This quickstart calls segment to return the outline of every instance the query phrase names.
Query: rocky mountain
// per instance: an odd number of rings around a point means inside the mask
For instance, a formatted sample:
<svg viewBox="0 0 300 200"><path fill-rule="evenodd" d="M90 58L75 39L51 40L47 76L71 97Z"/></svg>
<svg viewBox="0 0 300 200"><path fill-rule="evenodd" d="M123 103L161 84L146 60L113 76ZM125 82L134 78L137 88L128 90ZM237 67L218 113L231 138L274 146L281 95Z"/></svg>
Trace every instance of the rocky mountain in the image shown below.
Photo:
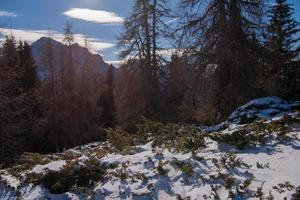
<svg viewBox="0 0 300 200"><path fill-rule="evenodd" d="M92 70L95 75L101 74L107 70L109 66L103 59L99 54L93 54L87 49L76 43L72 45L72 55L75 72L79 73L81 68L83 67L84 63L88 63ZM38 68L39 75L42 79L47 77L47 67L46 60L47 48L49 48L49 38L43 37L31 44L32 52L33 56L37 64ZM51 39L50 38L52 52L53 62L53 66L55 67L56 71L59 70L62 63L62 56L64 51L67 47L65 45L55 40Z"/></svg>

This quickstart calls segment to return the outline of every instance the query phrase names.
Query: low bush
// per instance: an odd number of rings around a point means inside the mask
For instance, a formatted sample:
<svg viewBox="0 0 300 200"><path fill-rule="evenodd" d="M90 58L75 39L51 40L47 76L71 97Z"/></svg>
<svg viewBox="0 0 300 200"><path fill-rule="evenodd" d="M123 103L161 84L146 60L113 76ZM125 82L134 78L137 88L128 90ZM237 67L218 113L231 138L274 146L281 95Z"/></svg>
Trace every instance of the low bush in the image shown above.
<svg viewBox="0 0 300 200"><path fill-rule="evenodd" d="M238 167L240 168L244 167L249 169L251 166L247 164L244 162L243 162L242 158L238 158L235 154L230 153L226 153L228 154L221 155L220 162L223 168L227 168L226 169Z"/></svg>
<svg viewBox="0 0 300 200"><path fill-rule="evenodd" d="M35 153L28 153L26 152L21 155L17 161L6 166L3 166L3 170L4 168L8 173L9 174L17 178L22 178L22 174L26 171L31 169L34 166L39 164L42 165L49 163L51 160L46 156L41 154Z"/></svg>
<svg viewBox="0 0 300 200"><path fill-rule="evenodd" d="M292 194L292 200L299 200L300 198L300 185L298 188L297 186L295 193Z"/></svg>
<svg viewBox="0 0 300 200"><path fill-rule="evenodd" d="M289 116L285 116L280 119L269 122L266 122L261 120L257 120L250 124L240 127L236 130L230 133L225 133L221 132L212 134L210 136L211 138L219 143L226 143L235 146L241 150L253 146L264 144L266 140L271 134L275 134L277 140L281 142L286 140L291 137L287 134L291 131L288 125L298 119Z"/></svg>
<svg viewBox="0 0 300 200"><path fill-rule="evenodd" d="M192 165L190 163L182 162L184 161L173 160L172 163L173 166L177 168L183 173L187 175L191 176L195 173L194 172Z"/></svg>
<svg viewBox="0 0 300 200"><path fill-rule="evenodd" d="M70 162L66 165L59 171L52 171L48 170L44 175L38 174L32 174L29 176L31 180L29 181L37 184L42 184L51 191L49 192L56 194L60 194L72 190L72 188L83 187L90 187L101 180L104 176L106 172L105 168L100 164L98 160L91 159L86 161L81 165L76 162Z"/></svg>
<svg viewBox="0 0 300 200"><path fill-rule="evenodd" d="M257 189L254 194L255 197L260 200L264 200L264 197L263 186L265 182L262 182L261 186L257 187Z"/></svg>
<svg viewBox="0 0 300 200"><path fill-rule="evenodd" d="M144 144L146 140L145 137L145 135L130 134L122 130L116 130L109 128L110 129L106 129L107 139L114 149L115 150L121 153L126 154L130 153L134 146L140 144Z"/></svg>
<svg viewBox="0 0 300 200"><path fill-rule="evenodd" d="M159 161L158 166L157 165L156 169L159 175L163 176L167 175L168 171L168 170L164 168L164 167L166 163L164 163L161 161Z"/></svg>
<svg viewBox="0 0 300 200"><path fill-rule="evenodd" d="M287 191L291 191L295 189L295 186L291 185L291 183L287 181L288 182L282 183L277 184L277 186L273 186L273 189L277 191L277 192L281 194L282 193L286 191L287 189Z"/></svg>
<svg viewBox="0 0 300 200"><path fill-rule="evenodd" d="M116 150L121 153L125 154L129 154L134 153L134 145L144 144L148 142L153 141L152 147L160 147L169 149L174 148L180 152L188 152L197 150L204 146L204 140L206 136L205 134L200 134L196 127L192 125L188 125L173 123L168 123L156 122L143 118L143 123L137 125L138 129L137 133L133 134L130 134L124 131L120 130L107 129L106 132L108 141L112 146Z"/></svg>
<svg viewBox="0 0 300 200"><path fill-rule="evenodd" d="M20 157L18 161L20 165L21 164L25 164L25 163L33 166L34 165L41 164L39 165L44 165L50 162L51 161L48 157L38 153L32 153L26 152L28 153L23 153Z"/></svg>
<svg viewBox="0 0 300 200"><path fill-rule="evenodd" d="M223 180L224 181L224 185L225 189L230 190L231 190L231 188L235 185L236 181L236 179L232 176L230 174L224 173L219 172L218 177L218 178Z"/></svg>
<svg viewBox="0 0 300 200"><path fill-rule="evenodd" d="M200 133L195 126L176 123L167 123L155 122L144 118L143 123L138 125L138 132L140 136L144 134L148 135L148 139L153 141L153 147L162 147L170 149L173 148L180 152L188 152L197 150L204 146L204 140L206 135Z"/></svg>
<svg viewBox="0 0 300 200"><path fill-rule="evenodd" d="M224 143L229 144L235 146L239 149L241 150L253 145L254 141L249 138L251 138L249 130L245 129L240 129L230 133L221 133L213 134L212 133L211 138L219 143Z"/></svg>
<svg viewBox="0 0 300 200"><path fill-rule="evenodd" d="M125 169L123 168L119 169L116 169L116 172L112 172L112 175L118 178L123 181L127 179L128 177L128 176Z"/></svg>

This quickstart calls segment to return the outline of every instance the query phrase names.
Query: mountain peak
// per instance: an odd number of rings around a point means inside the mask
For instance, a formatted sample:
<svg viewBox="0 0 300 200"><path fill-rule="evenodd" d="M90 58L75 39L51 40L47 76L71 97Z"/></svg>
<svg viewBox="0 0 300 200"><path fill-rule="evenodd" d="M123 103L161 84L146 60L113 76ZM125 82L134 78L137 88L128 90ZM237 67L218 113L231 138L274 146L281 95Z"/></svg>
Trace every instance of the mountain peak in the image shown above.
<svg viewBox="0 0 300 200"><path fill-rule="evenodd" d="M101 74L107 70L109 66L103 59L102 55L92 53L87 49L81 46L77 43L72 44L72 56L75 70L79 72L79 71L82 67L86 58L90 66L93 70L95 74ZM48 47L49 38L45 37L42 37L36 41L31 45L32 51L33 56L37 64L38 68L39 74L43 74L47 73L47 71L45 67L46 65L45 61L46 51ZM64 50L67 46L58 41L50 38L53 58L53 65L58 67L61 63L63 49Z"/></svg>

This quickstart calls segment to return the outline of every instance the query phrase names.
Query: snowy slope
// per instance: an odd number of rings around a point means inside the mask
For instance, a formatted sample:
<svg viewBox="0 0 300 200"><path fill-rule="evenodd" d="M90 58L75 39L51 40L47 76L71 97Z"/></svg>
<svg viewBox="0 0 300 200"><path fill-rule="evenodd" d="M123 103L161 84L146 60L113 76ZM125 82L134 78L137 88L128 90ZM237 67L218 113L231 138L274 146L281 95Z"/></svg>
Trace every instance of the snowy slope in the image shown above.
<svg viewBox="0 0 300 200"><path fill-rule="evenodd" d="M235 111L229 118L221 131L208 133L212 135L222 135L231 134L235 132L252 126L254 122L238 124L240 115L244 117L246 112L266 120L261 123L268 124L275 122L281 122L285 115L291 116L289 123L284 124L287 128L286 139L282 141L278 139L279 134L275 131L267 135L264 143L251 146L241 149L223 142L218 142L210 137L205 138L205 147L193 152L181 153L173 149L167 149L152 146L152 142L136 146L134 154L124 155L109 151L110 143L95 143L71 149L62 154L46 155L41 159L44 163L31 166L25 170L13 173L7 169L1 171L0 198L4 200L15 199L19 196L26 200L51 199L55 200L62 199L139 199L143 200L158 199L166 200L170 199L228 199L275 199L292 199L292 195L296 192L296 188L300 186L300 128L299 115L295 109L297 102L286 102L276 97L253 100ZM80 166L90 159L95 159L107 168L104 178L89 188L75 188L66 193L58 194L53 194L41 184L36 185L25 181L26 174L35 173L41 176L49 171L58 171L65 167L71 162L75 162ZM275 114L270 114L269 109L280 110Z"/></svg>

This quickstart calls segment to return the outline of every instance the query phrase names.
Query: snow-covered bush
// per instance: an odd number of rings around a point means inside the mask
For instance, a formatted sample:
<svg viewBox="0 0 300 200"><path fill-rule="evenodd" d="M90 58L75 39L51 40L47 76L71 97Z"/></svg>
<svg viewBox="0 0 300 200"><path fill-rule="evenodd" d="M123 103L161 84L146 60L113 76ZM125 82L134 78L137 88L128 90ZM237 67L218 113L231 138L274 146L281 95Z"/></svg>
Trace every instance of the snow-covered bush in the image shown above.
<svg viewBox="0 0 300 200"><path fill-rule="evenodd" d="M189 176L193 176L194 172L194 170L192 164L188 162L181 161L177 159L173 159L170 163L171 166L177 170L179 170L184 174Z"/></svg>
<svg viewBox="0 0 300 200"><path fill-rule="evenodd" d="M242 167L246 168L250 168L250 166L244 162L242 158L237 157L235 154L231 153L226 153L228 154L221 155L221 156L220 160L219 160L223 168L227 169L234 168L239 167L237 168L242 168Z"/></svg>
<svg viewBox="0 0 300 200"><path fill-rule="evenodd" d="M253 146L257 144L263 144L266 136L266 133L262 132L254 132L250 130L247 128L241 128L232 132L226 133L219 133L213 134L212 133L211 138L219 143L224 143L229 144L235 146L239 149L241 150L251 146Z"/></svg>
<svg viewBox="0 0 300 200"><path fill-rule="evenodd" d="M295 123L299 123L300 119L296 116L290 115L284 115L280 117L273 120L268 121L263 119L259 119L255 120L251 123L243 125L234 126L235 128L228 127L225 129L215 133L210 134L211 138L219 143L224 143L229 144L236 147L241 150L248 147L260 145L264 144L269 137L273 135L279 142L283 142L293 137L289 134L291 131L291 125Z"/></svg>
<svg viewBox="0 0 300 200"><path fill-rule="evenodd" d="M81 165L77 162L68 162L60 171L55 171L47 170L45 174L32 174L29 178L31 179L30 182L43 185L51 191L49 192L56 194L60 194L72 190L72 188L86 187L90 187L94 184L100 181L104 176L107 170L102 166L98 160L92 159L87 160Z"/></svg>
<svg viewBox="0 0 300 200"><path fill-rule="evenodd" d="M164 168L164 166L168 163L160 161L159 162L156 168L158 174L162 176L165 176L167 173L168 172L167 169Z"/></svg>

